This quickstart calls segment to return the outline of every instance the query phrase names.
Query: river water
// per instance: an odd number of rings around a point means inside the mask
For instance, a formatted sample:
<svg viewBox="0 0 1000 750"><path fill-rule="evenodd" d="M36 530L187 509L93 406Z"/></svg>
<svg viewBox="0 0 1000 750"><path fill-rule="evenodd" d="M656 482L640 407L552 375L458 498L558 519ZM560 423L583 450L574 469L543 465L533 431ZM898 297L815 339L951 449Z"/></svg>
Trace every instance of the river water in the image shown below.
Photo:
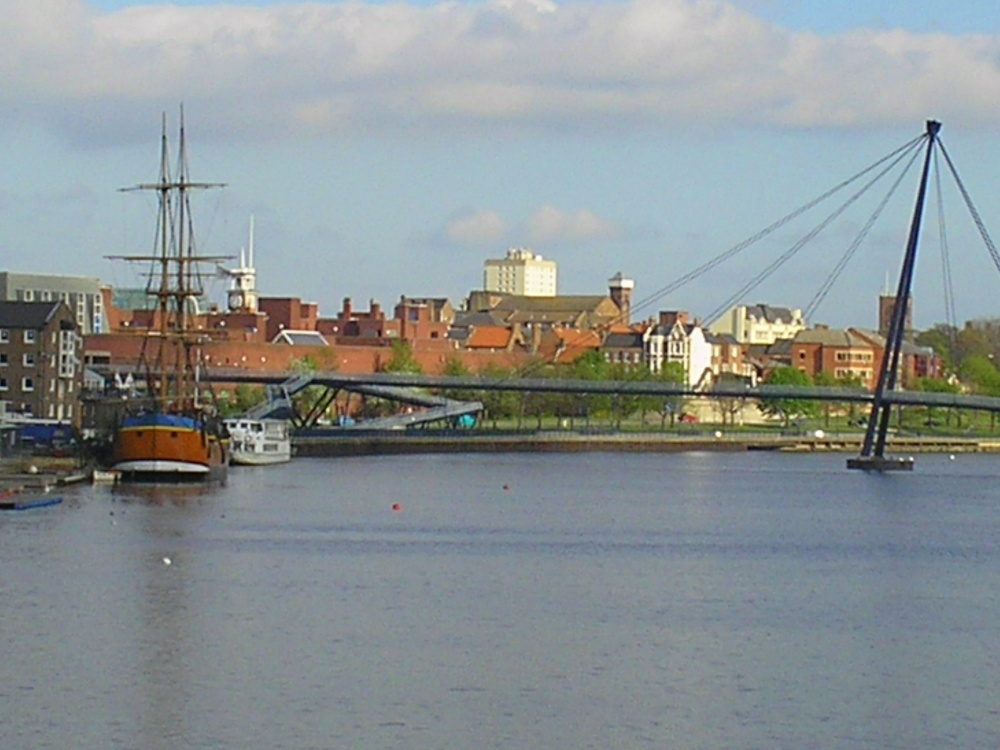
<svg viewBox="0 0 1000 750"><path fill-rule="evenodd" d="M1000 747L1000 456L922 456L913 474L873 475L845 471L843 455L691 454L482 455L301 459L281 467L233 469L226 487L68 487L61 507L0 514L0 746L4 748L377 748L578 750L582 748L957 748Z"/></svg>

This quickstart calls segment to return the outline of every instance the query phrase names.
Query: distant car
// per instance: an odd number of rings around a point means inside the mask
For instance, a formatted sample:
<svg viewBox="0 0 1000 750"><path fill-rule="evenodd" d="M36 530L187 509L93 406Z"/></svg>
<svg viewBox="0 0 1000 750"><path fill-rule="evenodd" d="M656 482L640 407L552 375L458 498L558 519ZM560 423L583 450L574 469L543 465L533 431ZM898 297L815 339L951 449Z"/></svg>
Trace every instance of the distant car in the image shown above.
<svg viewBox="0 0 1000 750"><path fill-rule="evenodd" d="M680 417L680 423L695 423L699 420L695 415L687 413L682 413Z"/></svg>

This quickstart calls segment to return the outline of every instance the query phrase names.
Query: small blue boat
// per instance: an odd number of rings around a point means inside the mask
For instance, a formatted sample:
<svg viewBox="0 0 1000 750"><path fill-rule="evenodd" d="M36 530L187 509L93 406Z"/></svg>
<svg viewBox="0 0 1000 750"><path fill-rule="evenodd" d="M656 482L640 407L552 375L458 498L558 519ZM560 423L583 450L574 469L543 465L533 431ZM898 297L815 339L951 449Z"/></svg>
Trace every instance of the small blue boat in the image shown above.
<svg viewBox="0 0 1000 750"><path fill-rule="evenodd" d="M63 497L38 497L40 498L8 499L0 500L0 510L26 510L57 505L62 503Z"/></svg>

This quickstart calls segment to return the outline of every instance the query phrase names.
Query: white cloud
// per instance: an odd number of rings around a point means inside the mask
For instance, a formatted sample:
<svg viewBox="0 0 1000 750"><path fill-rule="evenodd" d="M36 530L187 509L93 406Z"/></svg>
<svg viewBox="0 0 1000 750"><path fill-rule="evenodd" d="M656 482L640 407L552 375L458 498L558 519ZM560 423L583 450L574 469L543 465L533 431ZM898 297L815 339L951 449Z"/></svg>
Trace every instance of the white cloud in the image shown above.
<svg viewBox="0 0 1000 750"><path fill-rule="evenodd" d="M587 242L599 240L607 240L618 236L619 232L613 224L599 217L591 211L582 209L572 213L565 213L551 206L543 206L528 219L524 227L529 243L534 245L553 244L565 242Z"/></svg>
<svg viewBox="0 0 1000 750"><path fill-rule="evenodd" d="M496 211L480 211L455 217L446 224L445 235L448 240L454 244L472 247L482 247L493 245L502 240L507 231L507 224Z"/></svg>
<svg viewBox="0 0 1000 750"><path fill-rule="evenodd" d="M97 123L114 117L116 131L148 132L148 109L184 100L219 132L257 137L366 132L374 128L464 128L481 132L484 126L547 128L606 128L689 126L863 127L912 123L929 115L992 127L1000 123L1000 38L994 35L922 34L898 30L861 30L830 36L780 29L723 0L635 0L612 3L506 0L472 3L444 2L429 7L361 2L284 4L261 7L227 4L185 7L163 3L100 14L80 0L0 0L0 117L32 118L71 131L91 125L89 137L98 137ZM141 113L143 121L130 129L122 120Z"/></svg>

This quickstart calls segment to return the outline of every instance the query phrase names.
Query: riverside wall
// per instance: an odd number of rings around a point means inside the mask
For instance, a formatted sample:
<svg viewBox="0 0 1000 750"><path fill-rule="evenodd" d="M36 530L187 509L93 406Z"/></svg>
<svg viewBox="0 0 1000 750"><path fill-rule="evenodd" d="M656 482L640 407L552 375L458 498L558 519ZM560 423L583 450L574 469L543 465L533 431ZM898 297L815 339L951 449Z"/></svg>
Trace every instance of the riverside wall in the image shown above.
<svg viewBox="0 0 1000 750"><path fill-rule="evenodd" d="M439 432L422 430L402 431L346 431L294 436L295 455L302 457L323 457L443 453L566 452L626 452L763 451L860 453L863 437L859 434L829 435L780 435L709 432L687 434L665 433L588 433L561 431L515 432ZM1000 452L1000 439L986 440L977 438L920 436L916 437L893 437L886 449L892 454Z"/></svg>

